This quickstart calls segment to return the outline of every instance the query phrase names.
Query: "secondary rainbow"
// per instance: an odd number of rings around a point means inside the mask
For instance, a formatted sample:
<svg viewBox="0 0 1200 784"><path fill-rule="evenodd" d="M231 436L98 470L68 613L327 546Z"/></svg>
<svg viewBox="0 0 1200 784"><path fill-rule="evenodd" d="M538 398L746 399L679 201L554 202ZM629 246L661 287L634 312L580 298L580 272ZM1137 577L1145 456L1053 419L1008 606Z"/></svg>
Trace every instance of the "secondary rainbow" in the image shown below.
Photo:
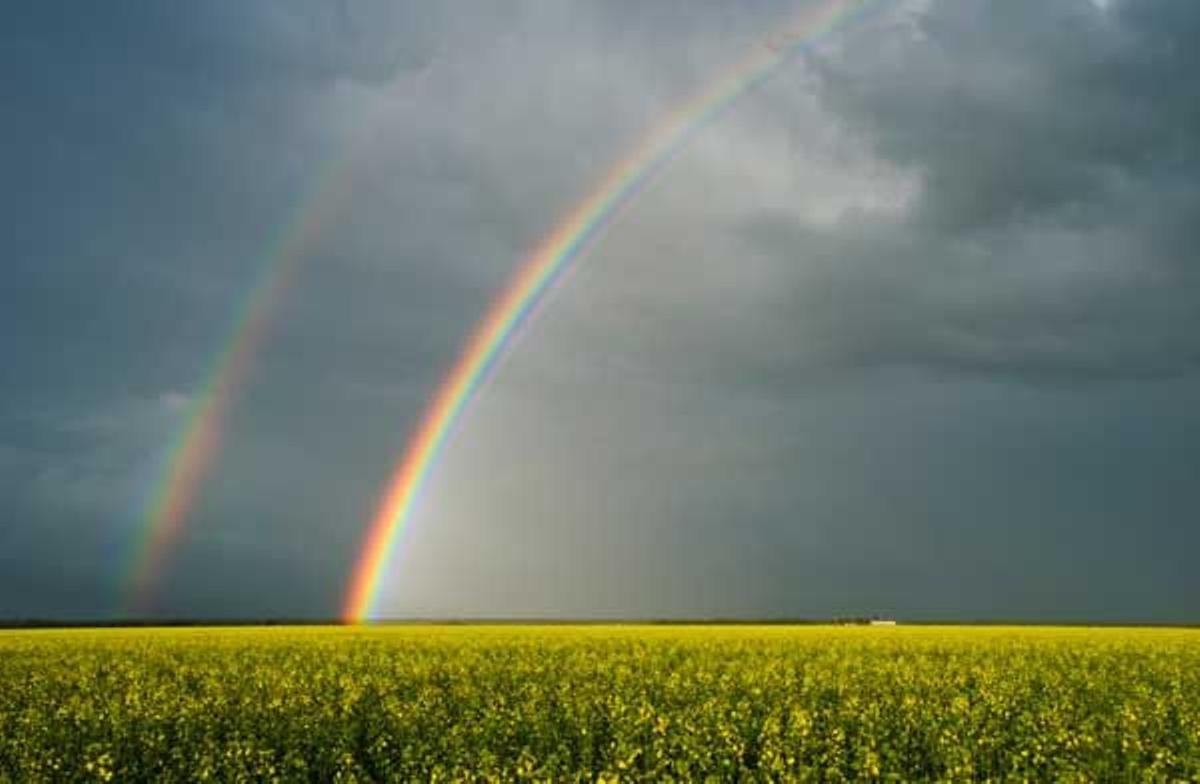
<svg viewBox="0 0 1200 784"><path fill-rule="evenodd" d="M350 191L347 167L348 152L327 163L315 180L315 188L277 232L264 253L256 281L242 301L223 347L213 362L199 392L192 398L181 428L166 455L142 513L131 556L123 576L121 599L124 611L134 614L151 611L152 593L181 534L201 486L219 450L226 418L238 390L244 383L266 335L273 311L290 282L301 258L305 256L325 224L336 214Z"/></svg>
<svg viewBox="0 0 1200 784"><path fill-rule="evenodd" d="M741 96L763 82L804 47L883 0L823 0L806 7L793 22L670 113L641 140L628 155L617 162L590 195L564 217L520 265L502 294L492 303L436 393L389 482L376 513L369 524L343 603L343 619L351 623L370 619L398 537L410 519L421 490L455 424L525 320L568 266L614 218L690 140Z"/></svg>

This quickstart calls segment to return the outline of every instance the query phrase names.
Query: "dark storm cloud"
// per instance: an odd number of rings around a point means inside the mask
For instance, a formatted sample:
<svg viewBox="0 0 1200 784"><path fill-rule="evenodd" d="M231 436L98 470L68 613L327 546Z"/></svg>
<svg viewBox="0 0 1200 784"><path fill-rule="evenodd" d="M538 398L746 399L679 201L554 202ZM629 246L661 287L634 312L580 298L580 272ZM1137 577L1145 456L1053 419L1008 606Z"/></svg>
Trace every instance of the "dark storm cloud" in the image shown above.
<svg viewBox="0 0 1200 784"><path fill-rule="evenodd" d="M1200 321L1193 250L1197 207L1196 8L1188 2L946 2L895 4L799 58L699 135L596 243L511 350L451 440L399 551L384 611L420 615L819 615L882 611L914 616L1194 618L1197 491L1196 342ZM794 3L344 3L30 4L7 17L0 54L7 111L0 148L3 273L0 308L0 616L110 614L150 489L281 230L308 204L317 222L225 425L220 458L201 490L162 585L156 612L200 616L333 615L364 526L419 414L477 318L524 254L669 110L793 17ZM324 200L330 182L349 186L343 205Z"/></svg>
<svg viewBox="0 0 1200 784"><path fill-rule="evenodd" d="M392 3L381 0L342 0L332 3L308 1L259 3L251 7L227 1L175 7L137 0L115 8L50 2L16 8L6 19L8 46L16 55L34 58L23 63L31 69L117 66L136 71L185 72L224 89L235 86L227 81L231 76L246 80L346 78L371 82L388 81L400 70L423 66L432 54L431 25L433 12L410 3Z"/></svg>
<svg viewBox="0 0 1200 784"><path fill-rule="evenodd" d="M129 3L117 8L49 3L24 6L6 15L0 58L9 77L1 89L7 108L2 151L5 279L0 295L0 346L7 366L0 378L0 440L7 452L3 539L7 584L1 588L5 615L112 613L162 461L181 427L187 399L200 393L249 288L254 285L278 233L317 184L314 171L348 145L341 128L326 121L323 102L349 85L378 85L426 66L433 52L427 12L415 6L350 1L339 7L322 3L210 4L170 8L154 3ZM284 603L283 611L299 614L329 613L335 598L318 607ZM319 584L332 596L343 567ZM219 607L183 603L178 608L220 614Z"/></svg>
<svg viewBox="0 0 1200 784"><path fill-rule="evenodd" d="M6 348L25 357L24 372L6 375L5 383L35 382L50 387L138 386L146 379L153 393L178 376L190 352L154 350L166 339L196 345L217 340L221 327L205 315L230 304L230 294L244 288L272 228L285 220L297 189L308 187L304 161L327 158L333 140L300 110L317 87L306 87L313 78L357 75L371 52L333 24L327 36L314 18L317 6L264 5L249 14L229 3L170 9L154 3L125 4L119 9L49 3L24 6L6 19L3 52L9 113L3 157L11 186L0 197L10 219L7 258L18 285L6 288L5 300L17 329L5 331ZM128 363L142 364L135 374Z"/></svg>

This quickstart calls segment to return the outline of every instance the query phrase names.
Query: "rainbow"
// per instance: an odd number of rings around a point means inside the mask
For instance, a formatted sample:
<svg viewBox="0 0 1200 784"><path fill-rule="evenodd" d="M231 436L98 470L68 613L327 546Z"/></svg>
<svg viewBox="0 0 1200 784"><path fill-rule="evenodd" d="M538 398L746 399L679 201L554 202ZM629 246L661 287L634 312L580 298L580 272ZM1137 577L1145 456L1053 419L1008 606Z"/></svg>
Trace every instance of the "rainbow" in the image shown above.
<svg viewBox="0 0 1200 784"><path fill-rule="evenodd" d="M458 420L524 322L567 267L591 242L699 132L744 94L762 83L800 50L882 0L822 0L806 7L797 20L755 50L665 117L627 155L612 167L596 189L567 215L521 263L506 288L490 306L438 390L388 484L368 529L350 580L343 607L343 619L348 622L363 622L372 616L397 538L411 517L423 485Z"/></svg>
<svg viewBox="0 0 1200 784"><path fill-rule="evenodd" d="M122 604L125 612L143 614L151 609L153 589L157 586L169 556L183 532L184 524L220 447L225 421L237 392L244 383L266 335L272 315L283 293L288 289L298 266L325 224L337 213L350 191L348 177L343 175L348 154L338 156L317 176L315 195L297 208L268 245L256 281L236 311L234 323L201 388L190 403L184 421L166 455L143 510L122 587Z"/></svg>

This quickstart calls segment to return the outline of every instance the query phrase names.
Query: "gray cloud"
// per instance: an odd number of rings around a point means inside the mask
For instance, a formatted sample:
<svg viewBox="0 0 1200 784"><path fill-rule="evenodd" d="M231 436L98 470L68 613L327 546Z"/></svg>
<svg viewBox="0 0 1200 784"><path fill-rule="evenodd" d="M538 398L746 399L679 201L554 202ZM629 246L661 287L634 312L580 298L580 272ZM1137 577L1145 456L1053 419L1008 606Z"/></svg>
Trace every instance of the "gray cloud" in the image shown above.
<svg viewBox="0 0 1200 784"><path fill-rule="evenodd" d="M1052 380L1189 373L1197 367L1200 302L1194 295L1196 271L1189 248L1199 199L1194 101L1188 99L1194 57L1183 43L1191 22L1180 4L1115 4L1107 13L1085 0L1053 4L933 3L914 36L879 45L854 38L843 58L822 64L821 99L878 153L920 180L919 193L906 216L884 222L856 214L831 230L814 231L785 216L757 215L744 228L750 244L775 257L793 256L792 294L780 297L774 331L823 336L822 356L792 355L792 363L907 364Z"/></svg>

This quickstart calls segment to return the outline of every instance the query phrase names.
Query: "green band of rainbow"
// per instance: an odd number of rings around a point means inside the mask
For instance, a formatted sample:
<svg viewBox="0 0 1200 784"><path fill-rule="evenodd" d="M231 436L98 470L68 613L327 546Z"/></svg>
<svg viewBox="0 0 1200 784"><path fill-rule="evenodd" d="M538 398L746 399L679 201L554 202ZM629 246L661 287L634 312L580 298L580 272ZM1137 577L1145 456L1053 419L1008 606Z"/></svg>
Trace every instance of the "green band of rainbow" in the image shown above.
<svg viewBox="0 0 1200 784"><path fill-rule="evenodd" d="M692 137L741 96L762 82L806 45L863 12L879 0L823 0L805 8L798 20L760 47L666 117L627 156L619 161L596 189L561 222L521 264L503 293L493 302L434 397L393 476L371 522L352 574L343 606L343 618L353 623L371 618L398 535L404 530L423 486L454 425L524 321L567 266L614 217L622 206L630 202Z"/></svg>

